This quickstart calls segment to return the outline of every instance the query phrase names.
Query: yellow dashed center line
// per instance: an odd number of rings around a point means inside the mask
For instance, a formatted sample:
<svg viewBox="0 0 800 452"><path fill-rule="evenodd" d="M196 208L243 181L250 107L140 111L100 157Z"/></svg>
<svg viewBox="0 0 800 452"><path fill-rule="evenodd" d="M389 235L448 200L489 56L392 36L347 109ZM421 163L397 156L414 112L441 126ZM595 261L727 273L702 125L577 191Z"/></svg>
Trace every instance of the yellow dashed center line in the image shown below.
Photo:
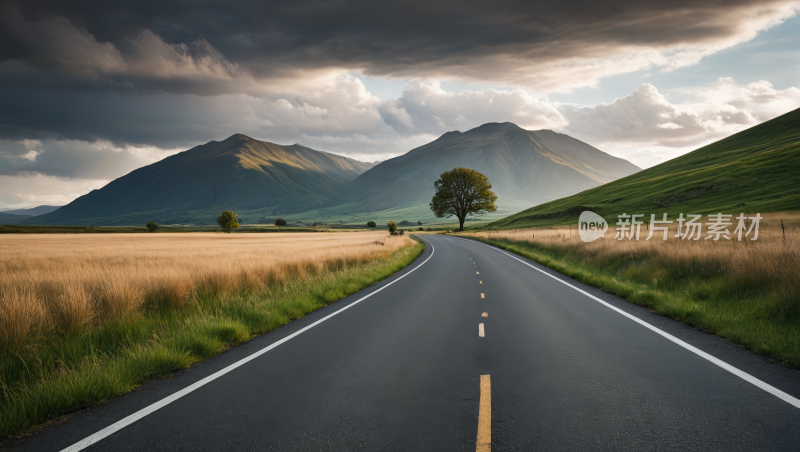
<svg viewBox="0 0 800 452"><path fill-rule="evenodd" d="M484 325L485 324L481 323L479 325L479 337L485 337L485 332Z"/></svg>
<svg viewBox="0 0 800 452"><path fill-rule="evenodd" d="M483 312L481 315L481 317L488 317L488 313L487 312Z"/></svg>
<svg viewBox="0 0 800 452"><path fill-rule="evenodd" d="M476 271L476 274L478 274L480 273Z"/></svg>
<svg viewBox="0 0 800 452"><path fill-rule="evenodd" d="M481 375L480 384L480 390L479 413L477 438L476 447L476 452L491 452L491 392L490 375Z"/></svg>
<svg viewBox="0 0 800 452"><path fill-rule="evenodd" d="M482 286L482 281L480 281L479 282Z"/></svg>
<svg viewBox="0 0 800 452"><path fill-rule="evenodd" d="M484 293L481 293L481 297L482 299L486 297L485 296Z"/></svg>

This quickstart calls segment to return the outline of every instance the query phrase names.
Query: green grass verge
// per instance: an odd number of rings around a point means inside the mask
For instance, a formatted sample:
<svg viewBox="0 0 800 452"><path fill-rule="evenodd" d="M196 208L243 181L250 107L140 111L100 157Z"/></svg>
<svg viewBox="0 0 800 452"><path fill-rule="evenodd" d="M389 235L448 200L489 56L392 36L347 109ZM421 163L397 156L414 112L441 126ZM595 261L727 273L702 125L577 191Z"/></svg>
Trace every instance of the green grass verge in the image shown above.
<svg viewBox="0 0 800 452"><path fill-rule="evenodd" d="M412 263L424 249L422 242L397 251L387 259L326 271L319 275L301 280L292 280L257 293L244 293L222 296L200 291L186 308L178 310L153 307L123 320L114 321L90 330L58 337L23 353L0 355L0 436L12 435L23 430L126 393L154 377L169 377L170 373L223 352L232 346L249 340L384 279Z"/></svg>
<svg viewBox="0 0 800 452"><path fill-rule="evenodd" d="M760 354L770 356L793 368L800 369L800 299L780 294L774 282L761 283L733 278L721 269L698 261L689 261L676 268L667 267L656 259L634 259L630 256L621 256L610 259L592 258L569 246L542 245L505 239L488 239L464 237L490 244L530 259L572 278L651 309L653 311L727 339Z"/></svg>

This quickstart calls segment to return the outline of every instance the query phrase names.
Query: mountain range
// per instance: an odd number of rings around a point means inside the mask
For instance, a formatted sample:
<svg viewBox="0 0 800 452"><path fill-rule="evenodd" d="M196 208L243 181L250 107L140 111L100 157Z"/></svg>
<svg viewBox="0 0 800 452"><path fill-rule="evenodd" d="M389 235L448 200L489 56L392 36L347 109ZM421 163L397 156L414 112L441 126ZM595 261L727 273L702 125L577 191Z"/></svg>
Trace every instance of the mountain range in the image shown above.
<svg viewBox="0 0 800 452"><path fill-rule="evenodd" d="M548 130L529 131L507 122L486 124L465 132L452 131L403 155L378 163L366 163L297 145L283 146L236 134L221 142L212 141L138 169L52 212L25 220L20 224L99 225L137 225L152 221L164 224L212 224L222 210L231 209L238 213L242 223L269 222L281 215L291 221L360 223L372 220L384 224L387 220L437 221L428 207L433 191L433 182L444 172L460 166L474 169L488 176L498 197L495 218L514 213L534 205L571 195L635 173L641 169L626 160L614 157L572 137Z"/></svg>
<svg viewBox="0 0 800 452"><path fill-rule="evenodd" d="M397 218L428 221L435 220L428 206L434 192L433 183L444 172L457 167L471 168L487 176L498 196L498 211L489 217L498 217L516 212L538 204L580 192L637 172L639 168L626 160L614 157L570 136L549 130L529 131L511 123L487 123L466 132L450 131L432 142L412 150L405 154L383 162L361 175L348 185L343 195L331 206L301 214L302 218L348 216L362 217L377 216L377 220Z"/></svg>

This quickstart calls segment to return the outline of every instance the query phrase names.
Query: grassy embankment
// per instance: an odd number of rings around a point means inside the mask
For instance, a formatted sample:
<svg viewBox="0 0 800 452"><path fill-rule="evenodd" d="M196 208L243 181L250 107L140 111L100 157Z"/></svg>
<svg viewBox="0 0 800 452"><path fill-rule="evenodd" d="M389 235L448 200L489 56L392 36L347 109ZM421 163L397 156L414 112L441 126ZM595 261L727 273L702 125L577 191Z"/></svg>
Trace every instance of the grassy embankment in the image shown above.
<svg viewBox="0 0 800 452"><path fill-rule="evenodd" d="M8 435L125 393L148 380L188 366L273 329L387 277L411 263L424 247L404 237L386 238L385 233L309 234L302 243L297 235L184 235L167 237L155 234L109 236L5 236L1 242L0 269L0 436Z"/></svg>
<svg viewBox="0 0 800 452"><path fill-rule="evenodd" d="M800 210L800 113L799 109L667 162L614 182L565 198L537 206L486 226L484 232L476 234L484 241L524 256L576 279L650 308L657 312L711 332L760 353L772 356L790 366L800 368L800 217L795 211ZM673 225L669 241L663 242L657 234L655 240L646 241L647 225L642 225L643 237L638 241L614 241L616 217L621 214L644 214L647 221L653 213L658 221L665 212L673 222L681 212L704 215L703 224L708 221L707 214L726 213L764 214L758 241L705 240L707 228L700 241L675 239L677 225ZM577 232L578 215L588 209L606 218L610 228L605 238L589 243L581 242ZM738 221L732 219L731 233Z"/></svg>

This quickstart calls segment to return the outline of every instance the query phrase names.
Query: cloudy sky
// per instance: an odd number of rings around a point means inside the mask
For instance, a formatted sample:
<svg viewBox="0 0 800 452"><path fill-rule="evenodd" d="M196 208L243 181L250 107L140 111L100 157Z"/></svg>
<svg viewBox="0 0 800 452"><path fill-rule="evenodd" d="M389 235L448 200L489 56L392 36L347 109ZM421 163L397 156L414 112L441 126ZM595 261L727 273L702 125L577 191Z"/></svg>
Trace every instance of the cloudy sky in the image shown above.
<svg viewBox="0 0 800 452"><path fill-rule="evenodd" d="M449 130L464 131L484 123L510 121L528 129L554 129L646 168L728 135L800 107L800 3L780 1L525 1L458 2L452 1L310 1L274 2L141 0L135 2L0 0L0 209L63 204L134 169L196 145L239 133L281 144L298 144L367 161L384 160L430 141Z"/></svg>

